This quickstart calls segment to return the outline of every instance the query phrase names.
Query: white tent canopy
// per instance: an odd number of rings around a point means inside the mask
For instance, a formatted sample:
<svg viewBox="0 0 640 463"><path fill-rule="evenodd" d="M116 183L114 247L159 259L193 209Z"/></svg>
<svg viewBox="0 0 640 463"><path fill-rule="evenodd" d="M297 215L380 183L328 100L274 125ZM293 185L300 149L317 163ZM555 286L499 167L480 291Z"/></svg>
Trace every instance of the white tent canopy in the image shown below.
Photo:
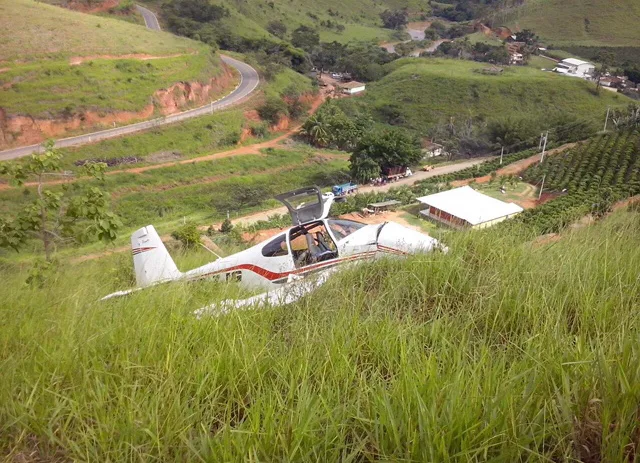
<svg viewBox="0 0 640 463"><path fill-rule="evenodd" d="M472 225L476 225L491 221L522 212L523 208L515 204L504 202L481 193L468 186L461 187L422 197L417 199L422 203L440 210L465 221Z"/></svg>

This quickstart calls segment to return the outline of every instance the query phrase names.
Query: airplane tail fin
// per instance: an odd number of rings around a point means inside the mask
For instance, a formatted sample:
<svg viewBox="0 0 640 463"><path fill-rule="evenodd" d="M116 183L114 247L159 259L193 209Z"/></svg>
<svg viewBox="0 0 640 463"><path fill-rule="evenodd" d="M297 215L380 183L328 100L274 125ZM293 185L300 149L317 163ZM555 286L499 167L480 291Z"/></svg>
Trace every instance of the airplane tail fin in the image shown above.
<svg viewBox="0 0 640 463"><path fill-rule="evenodd" d="M138 287L145 287L160 282L180 278L181 274L153 226L149 225L138 230L132 234L131 241L135 273Z"/></svg>

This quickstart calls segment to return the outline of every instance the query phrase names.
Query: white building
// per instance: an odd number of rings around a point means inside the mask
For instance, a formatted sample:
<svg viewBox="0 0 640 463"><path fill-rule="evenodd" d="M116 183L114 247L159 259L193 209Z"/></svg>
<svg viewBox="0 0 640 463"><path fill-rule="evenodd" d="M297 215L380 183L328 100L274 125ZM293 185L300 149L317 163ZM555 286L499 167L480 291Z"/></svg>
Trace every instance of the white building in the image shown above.
<svg viewBox="0 0 640 463"><path fill-rule="evenodd" d="M419 213L423 216L456 228L471 228L476 229L488 227L521 213L524 209L516 204L504 202L481 193L468 186L461 187L416 199L429 207Z"/></svg>
<svg viewBox="0 0 640 463"><path fill-rule="evenodd" d="M441 155L446 154L443 145L430 141L428 141L423 143L423 152L426 158L441 156Z"/></svg>
<svg viewBox="0 0 640 463"><path fill-rule="evenodd" d="M583 78L586 78L592 76L595 70L595 65L591 63L577 59L572 58L568 58L558 62L553 71L557 72L561 74Z"/></svg>
<svg viewBox="0 0 640 463"><path fill-rule="evenodd" d="M354 81L344 83L338 85L341 87L343 93L351 95L359 93L365 90L366 84L360 82Z"/></svg>
<svg viewBox="0 0 640 463"><path fill-rule="evenodd" d="M523 64L524 62L524 57L522 53L515 52L510 54L510 64L512 65L516 65Z"/></svg>

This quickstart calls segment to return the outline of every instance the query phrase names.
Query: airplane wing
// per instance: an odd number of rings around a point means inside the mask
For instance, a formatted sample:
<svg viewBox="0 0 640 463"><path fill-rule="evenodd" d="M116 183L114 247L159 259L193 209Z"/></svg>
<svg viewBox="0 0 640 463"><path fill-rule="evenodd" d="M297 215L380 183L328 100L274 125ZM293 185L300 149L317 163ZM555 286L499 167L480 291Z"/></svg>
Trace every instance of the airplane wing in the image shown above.
<svg viewBox="0 0 640 463"><path fill-rule="evenodd" d="M262 293L246 299L229 299L198 309L194 313L198 319L207 316L217 316L224 315L236 310L248 310L287 305L295 302L324 284L332 274L336 272L339 268L333 267L317 274L316 276L303 278L295 277L281 287L277 289Z"/></svg>

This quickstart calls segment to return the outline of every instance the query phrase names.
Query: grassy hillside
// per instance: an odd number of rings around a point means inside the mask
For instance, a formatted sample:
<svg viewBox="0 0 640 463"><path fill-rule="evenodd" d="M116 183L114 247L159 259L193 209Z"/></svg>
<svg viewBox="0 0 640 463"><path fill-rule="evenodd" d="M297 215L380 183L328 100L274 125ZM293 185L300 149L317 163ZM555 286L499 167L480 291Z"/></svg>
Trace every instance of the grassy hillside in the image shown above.
<svg viewBox="0 0 640 463"><path fill-rule="evenodd" d="M640 21L640 3L636 0L526 0L523 5L498 14L494 19L495 26L502 24L521 29L527 28L532 29L549 44L558 45L640 46L640 32L638 28Z"/></svg>
<svg viewBox="0 0 640 463"><path fill-rule="evenodd" d="M97 302L100 296L128 285L132 278L128 253L93 262L64 266L42 290L25 286L26 271L14 266L3 266L0 293L0 363L4 375L0 385L0 450L9 461L33 460L148 461L242 461L249 455L260 461L632 461L638 445L637 397L640 393L637 334L640 290L636 269L640 256L640 214L625 211L594 227L573 232L552 245L528 245L494 231L450 235L450 253L384 261L347 271L314 294L286 308L241 312L219 318L197 320L191 312L211 302L239 295L236 286L206 282L154 288L117 301ZM178 267L185 269L212 258L203 251L177 256Z"/></svg>
<svg viewBox="0 0 640 463"><path fill-rule="evenodd" d="M477 72L490 65L474 62L449 59L403 59L386 65L391 72L379 81L368 85L366 95L352 100L343 100L342 104L346 106L353 105L370 109L382 119L393 109L395 117L401 125L424 132L435 124L449 121L451 117L461 120L471 116L481 121L488 121L509 118L526 118L539 122L561 114L568 114L587 119L603 120L607 106L626 105L629 99L606 91L595 96L593 83L540 71L531 67L507 67L501 75L488 75Z"/></svg>
<svg viewBox="0 0 640 463"><path fill-rule="evenodd" d="M98 17L28 0L17 0L0 6L0 26L3 30L0 58L4 61L0 79L2 94L0 105L8 114L17 114L40 118L63 116L69 118L88 110L103 112L118 111L139 111L151 102L155 90L166 88L178 82L206 82L222 73L221 61L203 44L166 33L149 31L144 27L108 18ZM234 80L230 78L225 87L232 86ZM78 63L78 57L91 57ZM224 88L219 93L226 93L228 89ZM118 58L129 55L127 59Z"/></svg>
<svg viewBox="0 0 640 463"><path fill-rule="evenodd" d="M198 46L196 42L167 33L150 31L144 27L112 19L85 14L31 0L13 0L0 4L0 28L3 32L0 38L0 60L25 62L48 58L61 58L75 56L104 55L119 55L137 53L160 55L187 53L195 50Z"/></svg>
<svg viewBox="0 0 640 463"><path fill-rule="evenodd" d="M383 28L379 15L387 9L407 8L411 16L417 18L430 12L429 2L425 0L323 0L319 2L308 0L291 0L280 2L260 0L217 0L214 4L226 7L230 15L216 22L216 28L222 28L231 34L250 39L268 38L275 39L267 30L268 23L279 21L285 24L287 31L283 38L287 40L291 38L291 32L302 24L317 30L322 41L337 41L342 43L373 40L378 42L387 41L393 31ZM158 0L146 0L144 3L161 12L163 2ZM339 30L338 25L343 26L344 30Z"/></svg>

